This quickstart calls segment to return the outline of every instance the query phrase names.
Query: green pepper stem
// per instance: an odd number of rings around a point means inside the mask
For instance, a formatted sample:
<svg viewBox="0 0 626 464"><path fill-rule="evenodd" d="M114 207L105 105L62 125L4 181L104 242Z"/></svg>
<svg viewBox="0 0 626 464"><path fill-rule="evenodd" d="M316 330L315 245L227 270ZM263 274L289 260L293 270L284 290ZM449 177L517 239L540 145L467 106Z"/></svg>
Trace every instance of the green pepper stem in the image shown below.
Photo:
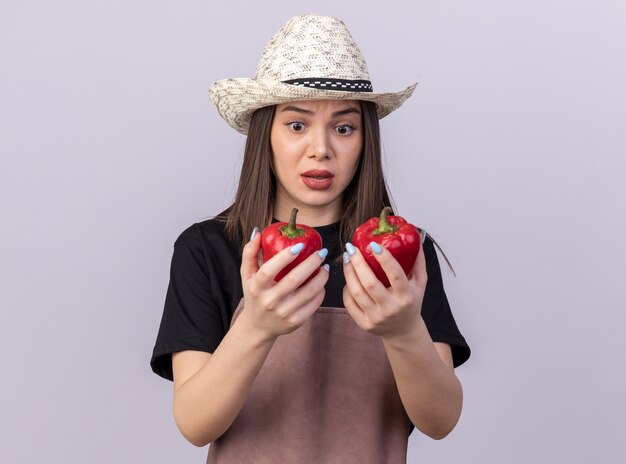
<svg viewBox="0 0 626 464"><path fill-rule="evenodd" d="M381 235L387 233L392 233L398 230L398 226L393 226L388 223L387 217L392 211L391 207L387 206L382 209L380 216L378 227L371 233L374 235Z"/></svg>
<svg viewBox="0 0 626 464"><path fill-rule="evenodd" d="M298 212L298 208L293 208L290 217L288 224L280 228L280 232L285 236L291 239L301 236L305 236L305 230L297 228L296 223L296 217Z"/></svg>

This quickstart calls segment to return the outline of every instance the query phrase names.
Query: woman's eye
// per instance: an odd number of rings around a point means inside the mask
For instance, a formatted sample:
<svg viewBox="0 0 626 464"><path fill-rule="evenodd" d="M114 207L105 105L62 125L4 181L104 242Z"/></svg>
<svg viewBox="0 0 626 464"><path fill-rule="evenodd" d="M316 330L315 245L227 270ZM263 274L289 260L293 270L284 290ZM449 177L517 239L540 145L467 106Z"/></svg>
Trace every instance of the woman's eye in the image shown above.
<svg viewBox="0 0 626 464"><path fill-rule="evenodd" d="M293 131L298 132L302 131L304 129L304 125L300 122L294 121L289 123L288 124L288 125Z"/></svg>
<svg viewBox="0 0 626 464"><path fill-rule="evenodd" d="M336 130L337 132L342 135L347 135L351 134L354 129L354 128L348 125L341 125L336 128Z"/></svg>

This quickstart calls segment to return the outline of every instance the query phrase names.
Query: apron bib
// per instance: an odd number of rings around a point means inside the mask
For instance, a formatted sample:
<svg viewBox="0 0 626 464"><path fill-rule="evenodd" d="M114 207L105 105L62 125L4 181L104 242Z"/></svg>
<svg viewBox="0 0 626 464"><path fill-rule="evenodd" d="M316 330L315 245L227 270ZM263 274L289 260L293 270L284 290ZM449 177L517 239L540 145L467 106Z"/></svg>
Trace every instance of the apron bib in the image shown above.
<svg viewBox="0 0 626 464"><path fill-rule="evenodd" d="M363 331L343 308L321 307L304 325L289 334L278 337L252 386L244 406L230 428L209 446L207 464L279 464L283 463L306 464L358 464L406 464L406 458L410 421L401 402L390 365L380 337ZM243 309L243 298L232 316L231 327Z"/></svg>

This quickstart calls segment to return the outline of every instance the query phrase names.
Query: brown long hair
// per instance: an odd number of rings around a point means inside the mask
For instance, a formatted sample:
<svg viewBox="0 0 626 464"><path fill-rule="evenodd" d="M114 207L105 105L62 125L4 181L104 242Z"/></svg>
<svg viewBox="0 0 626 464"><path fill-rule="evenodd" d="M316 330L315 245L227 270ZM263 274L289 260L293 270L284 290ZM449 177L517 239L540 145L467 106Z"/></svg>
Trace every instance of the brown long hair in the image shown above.
<svg viewBox="0 0 626 464"><path fill-rule="evenodd" d="M271 166L272 154L270 135L275 109L275 105L258 109L252 117L244 150L244 157L238 187L233 204L215 218L225 223L225 232L229 240L243 248L255 226L262 229L270 223L276 191L276 179ZM381 147L379 121L375 104L371 102L360 101L363 126L363 148L354 177L343 193L342 210L340 225L340 243L345 243L351 240L353 232L359 225L372 217L377 217L385 206L391 206L395 209L384 178L381 157ZM442 254L452 272L456 276L451 264L436 241L428 234L430 238Z"/></svg>

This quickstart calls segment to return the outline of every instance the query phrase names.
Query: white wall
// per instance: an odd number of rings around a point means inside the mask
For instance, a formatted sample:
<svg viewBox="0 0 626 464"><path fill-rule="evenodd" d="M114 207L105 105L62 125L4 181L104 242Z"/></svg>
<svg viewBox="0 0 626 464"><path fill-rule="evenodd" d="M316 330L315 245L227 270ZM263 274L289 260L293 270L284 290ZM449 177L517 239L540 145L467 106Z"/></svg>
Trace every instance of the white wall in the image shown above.
<svg viewBox="0 0 626 464"><path fill-rule="evenodd" d="M462 420L450 436L438 443L414 433L410 439L409 463L553 463L624 462L623 422L625 385L623 348L626 216L624 210L626 167L626 4L621 1L449 1L358 4L320 0L307 11L297 2L239 2L89 1L24 1L0 4L0 262L1 310L0 459L6 463L204 462L206 451L189 445L178 432L171 416L172 385L151 373L148 364L163 306L173 242L184 227L222 211L233 193L244 140L220 119L206 95L209 84L226 77L252 77L264 44L290 16L307 12L341 16L364 52L376 90L393 91L418 80L413 98L382 122L388 180L400 212L435 236L455 265L457 279L444 269L444 282L458 324L474 350L471 360L456 371L466 391Z"/></svg>

